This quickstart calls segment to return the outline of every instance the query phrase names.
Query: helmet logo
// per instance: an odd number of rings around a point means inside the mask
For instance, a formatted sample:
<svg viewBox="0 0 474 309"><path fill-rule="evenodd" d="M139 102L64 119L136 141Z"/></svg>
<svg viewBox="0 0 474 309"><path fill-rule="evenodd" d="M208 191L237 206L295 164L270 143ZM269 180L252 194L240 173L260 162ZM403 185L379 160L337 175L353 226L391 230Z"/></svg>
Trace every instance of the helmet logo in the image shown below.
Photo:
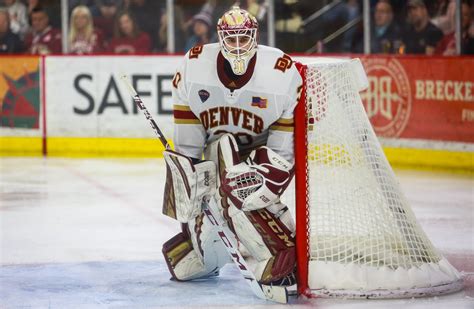
<svg viewBox="0 0 474 309"><path fill-rule="evenodd" d="M244 24L245 20L244 16L241 15L243 14L231 14L233 13L226 15L224 18L226 23L230 26L237 26L243 24Z"/></svg>

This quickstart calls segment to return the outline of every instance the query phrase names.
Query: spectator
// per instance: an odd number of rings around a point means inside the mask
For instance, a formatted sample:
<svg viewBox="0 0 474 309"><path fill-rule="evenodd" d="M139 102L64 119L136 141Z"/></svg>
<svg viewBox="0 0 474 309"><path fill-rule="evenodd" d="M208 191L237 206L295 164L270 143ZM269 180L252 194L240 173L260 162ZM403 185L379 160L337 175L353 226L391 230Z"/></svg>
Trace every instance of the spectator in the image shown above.
<svg viewBox="0 0 474 309"><path fill-rule="evenodd" d="M401 45L401 30L394 20L393 8L391 4L388 0L379 0L375 6L374 19L374 24L373 45L371 48L373 53L398 53Z"/></svg>
<svg viewBox="0 0 474 309"><path fill-rule="evenodd" d="M31 13L35 7L40 6L47 10L48 15L49 19L50 25L55 28L61 28L61 12L60 1L54 0L26 0L27 10L27 15L30 19ZM29 23L31 26L31 19Z"/></svg>
<svg viewBox="0 0 474 309"><path fill-rule="evenodd" d="M423 0L409 0L407 4L408 12L408 21L409 25L403 34L404 52L408 54L420 54L433 55L437 43L442 39L443 35L442 31L431 23L429 15L425 4Z"/></svg>
<svg viewBox="0 0 474 309"><path fill-rule="evenodd" d="M347 0L344 5L346 12L346 24L351 22L357 19L361 14L361 1L359 0ZM351 50L350 49L350 45L354 37L355 33L355 28L349 28L343 35L342 50L346 52Z"/></svg>
<svg viewBox="0 0 474 309"><path fill-rule="evenodd" d="M5 9L0 9L0 54L8 54L21 53L23 50L23 46L21 40L18 35L14 34L11 30L10 27L9 12Z"/></svg>
<svg viewBox="0 0 474 309"><path fill-rule="evenodd" d="M468 32L471 22L471 6L468 2L463 2L461 8L462 20L461 51L462 54L474 54L474 38L470 37ZM457 55L456 46L455 32L454 31L449 34L445 35L442 40L438 44L435 53L441 55L449 56L452 55ZM452 18L455 19L454 15Z"/></svg>
<svg viewBox="0 0 474 309"><path fill-rule="evenodd" d="M337 30L359 18L361 14L361 9L362 5L361 0L346 0L337 5L332 9L322 15L321 20L310 25L306 25L304 29L306 33L313 37L311 40L314 40L314 36L312 33L316 33L318 37L318 52L321 52L321 48L324 48L324 52L350 52L352 48L352 44L354 41L354 37L357 32L357 28L353 27L344 32L344 34L331 40L323 45L322 38L327 37L334 33Z"/></svg>
<svg viewBox="0 0 474 309"><path fill-rule="evenodd" d="M392 7L394 14L394 19L397 24L400 25L404 24L406 21L406 0L391 0L389 1Z"/></svg>
<svg viewBox="0 0 474 309"><path fill-rule="evenodd" d="M156 51L161 52L166 52L167 50L167 22L168 22L166 13L163 13L160 18L160 24L159 29L157 35L156 43L155 45ZM183 35L180 36L183 37Z"/></svg>
<svg viewBox="0 0 474 309"><path fill-rule="evenodd" d="M119 9L121 5L121 1L113 0L100 0L98 4L99 12L99 16L94 17L94 25L99 29L100 29L104 37L105 43L111 40L113 36L114 28L115 18Z"/></svg>
<svg viewBox="0 0 474 309"><path fill-rule="evenodd" d="M90 11L92 16L97 16L99 15L98 10L99 12L98 7L96 4L96 0L69 0L69 7L70 13L69 11L70 15L72 12L71 10L78 6L86 6ZM53 1L58 1L56 0L55 0Z"/></svg>
<svg viewBox="0 0 474 309"><path fill-rule="evenodd" d="M401 34L401 30L394 20L393 8L391 4L388 0L379 0L376 5L374 14L371 37L371 53L398 53L399 49L402 44ZM359 31L357 35L354 37L353 52L360 53L364 52L363 45L363 32Z"/></svg>
<svg viewBox="0 0 474 309"><path fill-rule="evenodd" d="M187 51L196 45L200 45L207 44L211 42L211 36L210 29L212 25L212 21L211 17L208 13L203 11L197 14L193 17L192 30L192 34L187 41L185 45L185 51Z"/></svg>
<svg viewBox="0 0 474 309"><path fill-rule="evenodd" d="M91 13L87 6L80 5L74 8L71 15L69 34L69 53L76 54L91 54L103 51L103 39L100 31L94 29L94 26Z"/></svg>
<svg viewBox="0 0 474 309"><path fill-rule="evenodd" d="M160 14L162 14L166 7L166 1L146 0L130 0L130 2L128 10L135 20L139 29L147 33L153 41L157 40L158 36L158 30L160 26L160 22L161 18ZM152 42L152 45L155 46L155 42Z"/></svg>
<svg viewBox="0 0 474 309"><path fill-rule="evenodd" d="M243 5L249 13L256 17L259 23L263 22L266 15L267 10L267 6L262 2L264 1L252 0L247 0L245 4Z"/></svg>
<svg viewBox="0 0 474 309"><path fill-rule="evenodd" d="M442 1L437 1L435 4L435 12L431 21L435 26L442 30L445 35L450 33L455 30L455 19L456 5L455 0L444 0Z"/></svg>
<svg viewBox="0 0 474 309"><path fill-rule="evenodd" d="M453 21L454 21L454 17L456 13L456 0L437 0L433 5L432 10L428 9L428 13L430 13L431 18L431 22L437 27L445 34L451 33L454 29L455 25Z"/></svg>
<svg viewBox="0 0 474 309"><path fill-rule="evenodd" d="M430 14L434 18L445 14L449 3L452 0L432 0L431 3L430 7L428 7Z"/></svg>
<svg viewBox="0 0 474 309"><path fill-rule="evenodd" d="M175 50L179 51L183 50L186 43L187 39L188 28L191 26L191 22L186 20L185 14L182 7L180 5L176 5L174 8L175 17L174 15L175 25L174 29L175 31ZM160 19L160 25L158 30L157 37L155 40L154 50L158 52L167 52L167 38L167 22L168 22L166 13L165 9L162 9L162 13Z"/></svg>
<svg viewBox="0 0 474 309"><path fill-rule="evenodd" d="M278 14L278 18L275 22L275 29L279 32L296 33L301 30L303 19L299 12L293 7L295 6L281 2L279 5L278 11L283 14ZM255 10L255 8L252 9ZM259 22L260 24L260 19Z"/></svg>
<svg viewBox="0 0 474 309"><path fill-rule="evenodd" d="M252 15L256 18L259 24L259 44L263 44L268 45L267 20L267 11L268 7L267 5L267 1L263 0L248 0L242 1L240 7L248 11ZM292 21L293 25L298 25L298 32L301 25L302 20L300 15L294 13ZM276 29L276 22L275 27Z"/></svg>
<svg viewBox="0 0 474 309"><path fill-rule="evenodd" d="M129 12L122 12L117 17L115 26L114 37L110 42L109 47L109 51L118 54L124 54L147 53L151 52L151 40L148 33L140 31L134 19Z"/></svg>
<svg viewBox="0 0 474 309"><path fill-rule="evenodd" d="M237 1L233 0L207 0L203 1L174 1L178 4L174 6L175 14L175 28L174 26L175 34L175 50L181 51L186 50L188 42L194 34L194 16L197 15L196 12L207 14L212 20L216 20L212 16L220 16L230 8ZM155 46L156 50L160 52L167 50L167 26L166 24L167 18L165 10L163 10L159 28L158 35ZM213 33L210 37L216 37Z"/></svg>
<svg viewBox="0 0 474 309"><path fill-rule="evenodd" d="M40 55L61 53L62 47L61 34L59 30L52 27L49 23L49 16L43 7L37 7L33 9L30 17L31 19L31 31L25 36L25 41L28 53L33 54L40 54Z"/></svg>
<svg viewBox="0 0 474 309"><path fill-rule="evenodd" d="M24 38L25 35L29 28L27 10L26 6L18 0L4 0L4 4L5 4L10 16L10 27L12 32L20 36L20 38Z"/></svg>
<svg viewBox="0 0 474 309"><path fill-rule="evenodd" d="M314 6L320 4L315 2L309 3L309 0L303 1L289 1L277 0L274 4L275 27L276 40L280 49L290 52L308 50L315 42L320 41L324 34L319 30L317 30L318 26L312 27L315 24L311 23L307 28L304 23L304 19L308 17L318 9ZM265 34L268 44L268 35L264 30L259 33L259 43L262 42L261 37L265 38ZM322 51L322 42L317 44L320 46ZM318 20L322 25L322 18ZM260 28L265 28L265 26L259 27Z"/></svg>

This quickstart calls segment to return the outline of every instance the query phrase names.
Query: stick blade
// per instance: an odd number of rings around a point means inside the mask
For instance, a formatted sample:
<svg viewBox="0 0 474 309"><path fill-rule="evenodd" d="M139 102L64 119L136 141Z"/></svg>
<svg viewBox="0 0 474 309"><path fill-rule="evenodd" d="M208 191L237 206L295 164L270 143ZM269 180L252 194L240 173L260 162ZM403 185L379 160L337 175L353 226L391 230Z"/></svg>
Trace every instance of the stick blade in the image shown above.
<svg viewBox="0 0 474 309"><path fill-rule="evenodd" d="M273 286L265 285L261 284L261 286L262 290L265 295L266 299L272 301L284 304L288 303L288 292L286 288L281 286Z"/></svg>

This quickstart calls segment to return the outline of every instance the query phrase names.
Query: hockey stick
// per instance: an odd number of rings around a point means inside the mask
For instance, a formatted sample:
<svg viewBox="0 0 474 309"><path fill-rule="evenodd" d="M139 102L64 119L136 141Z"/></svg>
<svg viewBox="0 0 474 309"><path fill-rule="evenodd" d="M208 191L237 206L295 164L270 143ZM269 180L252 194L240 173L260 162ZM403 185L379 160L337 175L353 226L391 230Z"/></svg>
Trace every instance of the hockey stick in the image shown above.
<svg viewBox="0 0 474 309"><path fill-rule="evenodd" d="M167 140L164 135L161 131L153 118L149 112L141 99L133 87L128 80L127 76L123 75L122 74L121 78L128 89L135 103L143 113L146 118L149 122L152 128L155 132L166 150L171 148Z"/></svg>
<svg viewBox="0 0 474 309"><path fill-rule="evenodd" d="M218 207L214 198L213 197L205 196L202 201L203 207L203 211L212 224L216 227L218 236L220 237L226 249L234 262L239 269L242 275L247 281L255 295L262 299L274 301L280 303L288 303L288 292L285 287L260 284L256 279L245 260L238 249L237 245L233 240L232 236L233 234L225 223L220 222L217 218L221 218L221 216L217 217L214 215L219 213Z"/></svg>
<svg viewBox="0 0 474 309"><path fill-rule="evenodd" d="M211 223L217 228L217 233L230 256L240 271L242 275L246 280L255 295L260 298L281 303L288 303L288 292L286 287L266 285L261 284L256 280L255 276L251 271L238 249L236 244L232 241L233 237L233 234L228 227L216 218L221 218L214 198L210 196L205 196L202 201L203 211ZM121 78L128 89L134 101L147 119L163 145L167 149L171 149L171 148L164 135L156 123L139 96L124 74Z"/></svg>

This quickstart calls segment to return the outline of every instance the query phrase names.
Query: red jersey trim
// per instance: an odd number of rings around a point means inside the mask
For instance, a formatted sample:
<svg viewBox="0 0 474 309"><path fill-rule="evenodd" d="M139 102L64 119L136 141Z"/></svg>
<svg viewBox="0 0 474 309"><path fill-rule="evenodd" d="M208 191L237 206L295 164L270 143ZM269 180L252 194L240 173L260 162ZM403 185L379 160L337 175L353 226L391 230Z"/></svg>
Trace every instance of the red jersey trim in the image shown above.
<svg viewBox="0 0 474 309"><path fill-rule="evenodd" d="M175 120L176 119L198 119L194 114L194 113L190 111L186 111L174 110L173 112Z"/></svg>
<svg viewBox="0 0 474 309"><path fill-rule="evenodd" d="M238 89L242 88L249 81L253 74L255 66L256 60L257 55L255 54L253 58L250 61L247 70L244 74L239 76L235 79L228 76L224 68L226 60L220 51L217 58L217 71L219 79L224 86L231 90Z"/></svg>

